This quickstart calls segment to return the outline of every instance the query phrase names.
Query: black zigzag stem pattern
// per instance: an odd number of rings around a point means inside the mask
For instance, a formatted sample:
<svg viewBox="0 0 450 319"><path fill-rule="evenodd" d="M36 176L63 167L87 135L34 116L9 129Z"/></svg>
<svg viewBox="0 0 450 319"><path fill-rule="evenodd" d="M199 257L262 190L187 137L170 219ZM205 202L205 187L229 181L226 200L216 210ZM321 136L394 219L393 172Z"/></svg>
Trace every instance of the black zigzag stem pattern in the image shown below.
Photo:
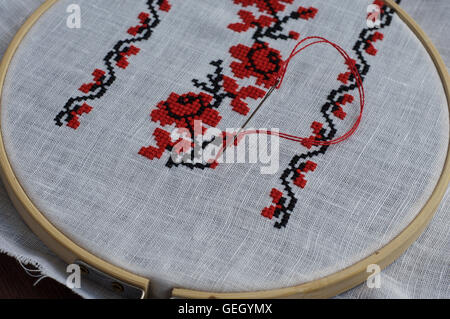
<svg viewBox="0 0 450 319"><path fill-rule="evenodd" d="M289 14L281 18L273 7L273 6L270 0L263 0L270 11L270 14L274 20L274 23L270 26L263 27L257 23L254 23L255 30L251 38L257 43L262 44L266 41L263 39L284 40L294 39L292 35L287 35L282 33L284 29L283 25L287 23L290 19L296 20L300 19L305 14L311 14L312 10L307 10L301 14L296 11L293 11ZM207 77L209 84L194 78L192 81L195 87L199 88L212 95L214 101L210 106L214 108L219 108L225 98L230 98L232 99L236 97L234 94L227 92L223 92L223 73L222 60L219 60L209 63L216 68L213 74L208 74ZM174 163L170 158L166 165L170 168L170 167L182 165L192 169L197 168L203 169L212 165L208 164L194 164L181 162L179 163ZM277 65L275 69L270 73L262 73L265 78L268 80L273 72L278 72L282 65ZM249 61L253 61L252 56L253 52L250 50L248 55ZM213 140L206 142L205 145L213 142ZM257 70L256 65L253 69Z"/></svg>
<svg viewBox="0 0 450 319"><path fill-rule="evenodd" d="M295 11L292 12L288 15L282 18L279 17L270 0L264 0L271 13L270 14L275 21L273 25L264 28L257 23L254 24L256 29L252 36L253 40L258 43L264 43L263 39L268 38L276 40L278 39L287 40L292 39L293 36L282 34L283 28L283 24L285 24L291 19L298 20L302 15ZM210 83L210 87L206 82L201 82L197 79L193 79L192 81L195 87L200 88L213 95L214 102L211 106L215 108L218 108L226 97L232 98L236 97L232 94L226 92L222 94L223 82L223 73L222 60L218 60L210 63L212 65L216 67L214 74L208 74L207 77ZM254 52L249 52L248 60L251 60L251 55ZM305 14L311 13L310 11L306 11ZM268 73L265 77L269 77ZM278 66L277 71L280 66Z"/></svg>
<svg viewBox="0 0 450 319"><path fill-rule="evenodd" d="M152 0L147 0L147 5L151 15L147 22L153 21L147 27L143 27L137 32L140 34L144 33L142 36L121 40L115 44L112 50L107 53L103 60L107 69L107 76L104 77L100 85L96 87L97 92L89 95L73 97L68 100L64 106L64 108L55 118L56 125L61 126L66 122L68 123L73 117L72 112L75 112L82 106L78 103L98 99L104 96L110 86L114 83L117 78L115 71L114 62L118 62L121 57L120 54L126 51L129 44L135 43L147 40L152 36L154 30L160 22L160 18L158 11L155 7L158 1Z"/></svg>
<svg viewBox="0 0 450 319"><path fill-rule="evenodd" d="M291 182L297 177L296 172L304 162L304 160L310 159L322 154L325 154L329 146L326 145L318 147L314 151L309 151L299 155L295 155L291 160L288 167L284 170L280 178L286 194L288 198L283 198L283 203L280 208L277 208L274 216L281 216L279 221L275 222L274 227L279 228L286 227L291 214L298 200L295 196ZM321 113L325 121L328 125L328 129L322 129L321 133L324 137L320 140L330 140L334 138L337 132L333 121L329 112L330 108L334 107L342 95L357 88L357 85L354 76L349 79L353 82L348 85L342 85L336 90L334 90L328 95L326 103L321 107ZM363 82L370 69L370 66L363 55L364 50L369 46L368 42L377 29L365 28L361 32L353 48L357 58L357 62L356 66L361 76ZM387 6L383 6L384 13L381 18L380 30L390 25L395 11ZM399 4L401 0L395 1Z"/></svg>

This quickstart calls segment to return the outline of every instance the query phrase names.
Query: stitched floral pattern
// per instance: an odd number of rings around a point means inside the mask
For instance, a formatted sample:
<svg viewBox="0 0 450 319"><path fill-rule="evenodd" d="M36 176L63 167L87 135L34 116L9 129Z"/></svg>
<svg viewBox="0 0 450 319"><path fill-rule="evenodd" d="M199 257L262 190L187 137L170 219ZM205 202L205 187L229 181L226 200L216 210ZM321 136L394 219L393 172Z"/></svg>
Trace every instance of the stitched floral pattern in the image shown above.
<svg viewBox="0 0 450 319"><path fill-rule="evenodd" d="M251 12L243 9L238 12L240 21L229 24L227 28L238 33L251 32L252 45L237 44L230 47L229 52L236 61L231 62L229 66L232 76L225 75L223 61L218 59L209 63L215 68L213 73L207 75L207 81L192 80L194 86L201 89L202 102L196 105L188 104L181 107L177 104L178 112L171 112L168 105L181 97L194 96L192 92L181 94L172 92L168 100L159 102L155 110L151 110L151 120L163 126L173 125L189 129L191 137L195 135L193 128L192 119L203 119L203 131L219 124L221 117L218 110L225 100L229 100L232 110L244 116L248 114L250 110L247 99L260 99L264 97L267 89L275 85L283 62L280 51L269 46L267 40L294 40L299 38L299 33L293 30L285 31L286 24L291 20L303 19L308 20L313 18L317 13L317 9L300 7L291 12L285 13L288 4L293 4L294 0L232 0L235 4L240 5L244 8L252 6L258 9L261 16L257 17ZM166 137L170 136L169 132L162 133L159 127L154 134L157 145L142 148L139 153L151 160L162 157L163 147L170 152L176 142ZM170 167L182 165L191 168L217 168L217 162L199 163L182 161L176 163L170 158L166 165ZM184 151L189 151L188 158L195 159L195 148L186 146L195 142L191 139L184 142L185 146ZM238 83L238 79L255 79L255 85L242 87ZM192 112L194 107L197 113L200 109L206 116L196 113L187 120L183 112L187 112L186 105ZM213 143L214 139L202 142L202 149Z"/></svg>
<svg viewBox="0 0 450 319"><path fill-rule="evenodd" d="M315 146L313 142L316 140L320 140L324 141L333 139L337 132L333 119L343 120L346 116L344 109L345 104L353 102L354 98L349 92L357 89L356 79L349 70L346 71L338 75L337 80L342 83L338 89L331 91L321 109L321 114L324 119L323 123L316 121L312 123L311 127L313 134L301 144L308 149L308 151L294 156L291 160L288 167L284 170L280 178L283 190L272 188L270 195L272 199L271 203L268 207L264 207L261 212L262 216L269 219L276 219L273 227L280 228L286 227L290 217L297 204L298 200L294 192L295 188L305 188L307 184L306 174L317 169L317 164L311 160L320 155L325 154L328 149L329 145ZM378 52L373 43L383 39L383 34L375 29L366 28L361 31L353 49L358 60L351 60L346 62L348 69L356 65L363 81L370 69L370 67L366 55L375 56ZM381 2L377 0L374 3L382 6L382 13L380 30L390 25L394 14L394 10L386 6ZM401 1L397 0L397 4Z"/></svg>
<svg viewBox="0 0 450 319"><path fill-rule="evenodd" d="M171 6L167 0L146 0L149 12L141 12L138 16L139 24L128 29L127 33L133 37L121 40L115 44L113 49L104 56L105 70L97 69L92 73L93 78L93 82L85 83L81 85L79 89L84 95L69 98L61 111L57 115L54 120L57 126L63 126L65 122L67 126L73 129L77 129L81 124L79 120L81 115L90 113L93 108L86 102L97 100L104 96L116 80L118 75L118 69L127 69L130 63L129 58L138 54L141 50L133 44L144 41L149 39L160 22L159 11L169 12Z"/></svg>

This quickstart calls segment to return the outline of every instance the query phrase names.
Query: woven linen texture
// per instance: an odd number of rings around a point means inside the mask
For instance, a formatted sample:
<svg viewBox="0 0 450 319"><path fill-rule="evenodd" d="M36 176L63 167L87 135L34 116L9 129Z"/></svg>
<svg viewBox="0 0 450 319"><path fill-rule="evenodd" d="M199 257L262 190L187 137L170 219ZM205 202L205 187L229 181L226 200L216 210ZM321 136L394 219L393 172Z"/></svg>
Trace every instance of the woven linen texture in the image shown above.
<svg viewBox="0 0 450 319"><path fill-rule="evenodd" d="M69 2L62 1L47 13L27 37L13 61L5 88L2 116L8 152L16 171L28 194L56 225L77 242L102 257L126 268L158 280L168 285L220 291L234 291L276 288L305 282L339 270L373 252L391 239L412 220L430 194L442 167L448 141L448 115L439 79L426 52L408 29L396 16L383 31L384 39L376 44L376 56L366 55L370 68L365 80L367 107L361 128L355 136L314 159L317 169L308 175L307 187L292 188L298 201L286 227L278 230L260 211L271 203L270 192L274 187L283 191L280 176L294 155L309 151L297 144L281 141L280 171L273 175L261 175L257 164L221 164L214 170L166 166L167 157L150 161L136 154L141 146L154 144L152 134L159 125L148 120L150 111L173 92L180 94L196 90L190 80L204 77L214 69L209 62L221 59L228 75L233 75L228 67L235 59L229 53L230 47L239 44L249 47L253 43L248 33L233 32L226 26L239 20L237 13L243 7L225 1L213 7L207 2L197 1L173 2L170 12L162 14L161 23L147 42L139 44L141 52L130 58L130 64L103 99L95 102L94 111L81 118L81 125L76 131L53 125L53 117L95 68L101 67L104 55L123 35L128 26L136 24L136 1L106 6L99 0L95 5L79 1L84 11L82 28L76 31L65 28L64 12ZM249 125L256 127L280 127L284 131L304 136L311 134L310 123L320 119L320 108L330 91L340 86L335 78L346 69L339 56L329 48L313 47L292 62L283 87L273 94ZM365 25L366 1L344 2L297 1L288 8L313 7L319 9L315 18L289 22L289 27L304 36L320 35L331 39L350 51ZM220 128L239 127L246 117L233 111L228 102L220 106ZM356 116L357 103L346 106L347 117L344 121L335 120L338 132L344 133ZM286 57L296 41L273 40L269 43ZM240 82L242 86L255 85L255 79L249 76ZM254 109L259 101L248 100L250 109ZM103 7L112 10L106 21ZM414 289L403 296L417 296Z"/></svg>

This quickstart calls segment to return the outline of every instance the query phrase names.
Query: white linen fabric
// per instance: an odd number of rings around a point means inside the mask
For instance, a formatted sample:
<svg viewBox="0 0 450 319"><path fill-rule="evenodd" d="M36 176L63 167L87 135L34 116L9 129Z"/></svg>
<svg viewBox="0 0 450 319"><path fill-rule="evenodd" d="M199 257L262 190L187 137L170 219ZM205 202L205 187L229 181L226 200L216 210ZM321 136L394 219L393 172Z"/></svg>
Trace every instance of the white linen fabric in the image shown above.
<svg viewBox="0 0 450 319"><path fill-rule="evenodd" d="M42 276L46 276L54 279L61 283L65 284L67 276L66 270L66 266L63 261L53 254L29 229L22 220L12 204L3 185L0 185L0 251L9 255L24 263L33 265L40 269ZM44 2L43 0L0 0L0 57L4 53L13 37L28 16ZM82 288L73 290L86 298L113 298L118 296L102 288L97 285L93 285L89 282L84 282Z"/></svg>
<svg viewBox="0 0 450 319"><path fill-rule="evenodd" d="M361 285L337 297L340 298L450 298L450 188L449 188L427 229L423 233L404 254L381 273L381 289L370 289L365 285ZM402 1L401 5L415 20L428 35L440 53L447 67L450 65L450 45L447 31L450 27L450 22L447 18L450 14L450 2L443 0L432 1L418 0Z"/></svg>
<svg viewBox="0 0 450 319"><path fill-rule="evenodd" d="M382 29L384 40L374 41L377 55L363 54L371 70L365 75L366 107L362 124L356 135L344 143L329 148L326 153L310 159L318 165L315 171L306 174L307 186L303 188L290 185L297 202L286 227L276 229L273 222L261 216L261 210L271 205L270 191L273 187L285 192L280 177L294 155L309 152L304 146L280 140L280 170L272 175L261 175L257 164L221 164L214 170L167 166L168 154L151 161L136 153L140 147L154 144L152 133L160 124L149 121L149 112L172 93L200 92L193 86L192 78L203 79L215 70L211 62L221 59L226 77L237 75L228 66L237 59L228 53L234 45L252 47L254 31L233 32L227 25L240 21L237 12L243 9L257 11L228 1L220 1L211 6L209 1L172 1L170 12L161 12L161 21L148 41L139 43L140 53L130 58L127 70L117 70L117 81L102 98L91 102L94 111L81 117L78 130L54 125L53 119L68 98L80 95L76 91L81 84L89 81L92 70L103 67L102 58L136 21L137 14L146 9L144 1L78 1L83 12L82 29L65 28L66 7L73 2L62 0L44 16L25 39L12 62L3 97L2 122L7 150L19 179L30 197L53 223L82 246L111 262L156 280L163 287L177 286L218 291L246 291L284 287L309 281L339 270L370 254L388 242L413 219L431 193L442 168L448 145L448 115L445 98L438 76L425 50L407 27L394 15L391 24ZM305 51L291 63L282 88L274 93L248 125L255 127L270 128L309 137L311 122L320 120L320 109L330 91L338 88L337 75L345 71L345 66L335 51L325 47L314 47ZM449 200L447 195L429 228L402 257L382 273L381 289L370 289L362 285L338 297L449 297ZM352 55L351 49L365 25L367 1L302 1L284 4L288 13L301 6L318 8L317 16L291 21L285 31L295 30L304 36L321 35L338 43ZM27 230L3 193L0 229L0 249L22 260L39 264L44 273L64 282L64 265ZM16 25L0 19L2 51L25 17L39 5L39 1L3 1L1 13L10 12ZM403 1L402 5L417 19L423 11L444 16L449 6L443 2ZM228 100L218 108L222 118L218 128L239 127L247 118L233 111ZM340 136L356 118L357 102L345 106L347 116L344 121L334 119ZM296 41L268 39L269 45L287 56ZM448 47L442 26L438 29L428 24L432 39L435 31L438 47L445 54ZM87 297L109 296L107 292L93 288L77 292ZM255 76L237 80L240 86L255 85ZM259 101L247 99L250 109L254 109Z"/></svg>

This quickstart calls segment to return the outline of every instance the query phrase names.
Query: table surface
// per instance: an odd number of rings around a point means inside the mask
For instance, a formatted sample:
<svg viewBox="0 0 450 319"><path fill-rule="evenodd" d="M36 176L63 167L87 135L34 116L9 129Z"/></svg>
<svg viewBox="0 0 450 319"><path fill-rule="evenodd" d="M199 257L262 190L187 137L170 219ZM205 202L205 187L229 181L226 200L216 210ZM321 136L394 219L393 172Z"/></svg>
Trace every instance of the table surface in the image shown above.
<svg viewBox="0 0 450 319"><path fill-rule="evenodd" d="M39 279L28 275L18 262L13 258L3 254L0 254L0 299L80 299L81 297L74 293L70 289L50 278L43 279L35 286L32 285ZM27 266L27 268L33 269L33 266Z"/></svg>

